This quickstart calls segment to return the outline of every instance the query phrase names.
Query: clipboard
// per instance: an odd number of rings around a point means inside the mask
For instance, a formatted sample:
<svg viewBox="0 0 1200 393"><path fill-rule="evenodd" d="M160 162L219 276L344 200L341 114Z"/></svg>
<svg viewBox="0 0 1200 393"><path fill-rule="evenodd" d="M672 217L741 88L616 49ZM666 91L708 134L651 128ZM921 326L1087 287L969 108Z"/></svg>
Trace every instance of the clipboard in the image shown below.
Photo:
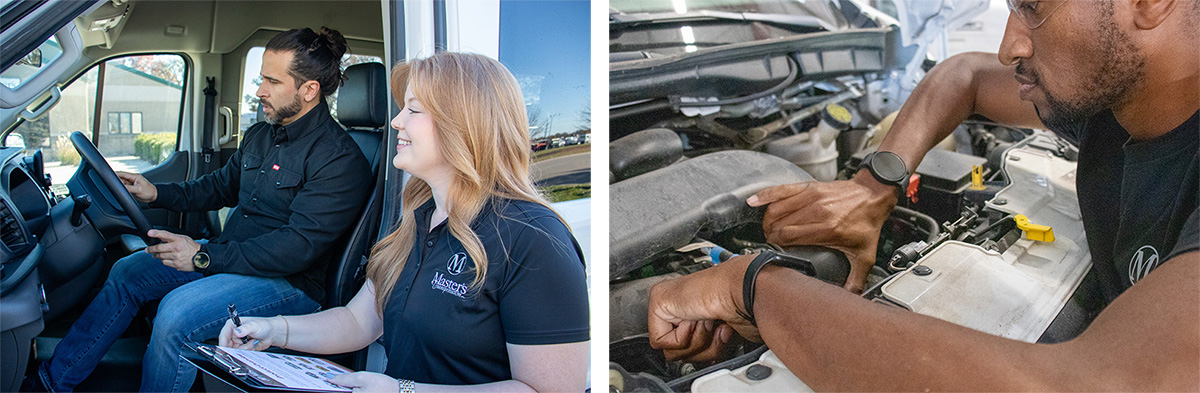
<svg viewBox="0 0 1200 393"><path fill-rule="evenodd" d="M351 389L338 386L325 381L334 375L349 373L353 371L328 360L319 358L233 349L195 342L185 344L194 351L195 355L179 355L184 359L206 374L242 391L248 392L259 391L334 392L350 392Z"/></svg>

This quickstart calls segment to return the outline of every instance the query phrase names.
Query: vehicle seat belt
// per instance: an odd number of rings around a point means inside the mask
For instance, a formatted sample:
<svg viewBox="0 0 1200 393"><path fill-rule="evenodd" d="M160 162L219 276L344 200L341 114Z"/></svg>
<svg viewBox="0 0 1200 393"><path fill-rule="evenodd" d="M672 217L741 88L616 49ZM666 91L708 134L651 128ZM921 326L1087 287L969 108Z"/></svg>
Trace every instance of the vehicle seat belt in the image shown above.
<svg viewBox="0 0 1200 393"><path fill-rule="evenodd" d="M211 162L214 151L213 145L213 133L215 125L216 107L215 103L217 94L215 87L215 77L206 77L207 87L202 91L205 95L205 100L203 112L203 123L201 149L202 157L204 161L202 173L207 173L211 171L213 166Z"/></svg>

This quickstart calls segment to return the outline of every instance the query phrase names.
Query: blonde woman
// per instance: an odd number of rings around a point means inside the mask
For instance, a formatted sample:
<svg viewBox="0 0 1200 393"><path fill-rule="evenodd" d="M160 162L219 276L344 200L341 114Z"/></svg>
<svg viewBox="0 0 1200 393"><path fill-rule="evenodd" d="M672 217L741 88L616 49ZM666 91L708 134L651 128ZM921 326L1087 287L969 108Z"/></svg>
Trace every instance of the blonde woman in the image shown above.
<svg viewBox="0 0 1200 393"><path fill-rule="evenodd" d="M526 114L518 83L498 61L476 54L441 53L394 67L390 87L402 110L390 123L399 132L394 166L412 175L403 192L402 216L398 228L374 246L367 269L368 281L348 305L308 315L244 319L240 329L227 322L220 336L220 345L259 350L274 346L317 354L342 353L361 349L382 336L389 360L385 374L362 372L335 377L331 382L363 391L583 391L585 387L589 332L586 286L580 251L568 229L533 187L529 172L530 154Z"/></svg>

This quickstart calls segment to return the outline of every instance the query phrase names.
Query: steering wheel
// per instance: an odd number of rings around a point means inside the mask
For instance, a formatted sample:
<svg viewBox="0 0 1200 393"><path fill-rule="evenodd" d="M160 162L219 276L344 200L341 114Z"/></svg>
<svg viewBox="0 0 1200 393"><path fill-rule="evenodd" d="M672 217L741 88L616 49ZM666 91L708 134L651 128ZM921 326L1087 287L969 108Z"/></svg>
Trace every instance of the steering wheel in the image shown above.
<svg viewBox="0 0 1200 393"><path fill-rule="evenodd" d="M149 221L144 214L133 197L125 187L115 172L94 145L81 132L77 131L70 134L70 140L84 161L95 170L97 175L117 201L124 213L133 223L137 231L137 235L143 239L147 245L153 245L161 243L158 239L150 237L146 234L152 227Z"/></svg>

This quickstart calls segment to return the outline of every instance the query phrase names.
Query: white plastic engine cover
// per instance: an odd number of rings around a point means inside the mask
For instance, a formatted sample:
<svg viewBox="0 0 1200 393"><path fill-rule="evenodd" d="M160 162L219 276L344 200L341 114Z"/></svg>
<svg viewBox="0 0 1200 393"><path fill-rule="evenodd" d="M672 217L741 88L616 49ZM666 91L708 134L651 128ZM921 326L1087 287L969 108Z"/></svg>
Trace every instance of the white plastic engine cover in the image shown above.
<svg viewBox="0 0 1200 393"><path fill-rule="evenodd" d="M814 391L787 369L773 351L767 351L755 362L734 370L719 370L696 379L691 386L691 391L695 393L755 392L812 392ZM770 368L771 372L768 377L757 380L747 377L747 370L757 365Z"/></svg>
<svg viewBox="0 0 1200 393"><path fill-rule="evenodd" d="M1052 226L1056 240L1050 243L1021 239L1002 254L961 242L944 242L917 263L932 268L933 274L918 277L910 268L881 288L882 296L916 312L1003 337L1034 343L1062 309L1090 267L1091 257L1087 247L1075 190L1075 164L1053 155L1047 150L1055 147L1053 136L1039 132L1029 144L1010 150L1005 157L1005 171L1012 183L987 204L987 208L1028 216L1031 223ZM772 351L767 351L755 363L733 370L720 370L696 379L692 385L692 392L813 392L811 388L789 371ZM755 365L771 367L770 377L755 381L745 375Z"/></svg>
<svg viewBox="0 0 1200 393"><path fill-rule="evenodd" d="M1038 134L1030 144L1010 150L1006 155L1004 168L1012 182L987 204L987 208L1027 216L1031 223L1052 226L1055 242L1038 242L1022 238L1002 254L962 242L944 242L917 263L930 268L934 273L919 277L910 268L881 288L883 297L916 312L1003 337L1034 343L1062 309L1090 267L1091 259L1087 246L1075 191L1075 163L1057 157L1038 146L1055 146L1050 135Z"/></svg>

